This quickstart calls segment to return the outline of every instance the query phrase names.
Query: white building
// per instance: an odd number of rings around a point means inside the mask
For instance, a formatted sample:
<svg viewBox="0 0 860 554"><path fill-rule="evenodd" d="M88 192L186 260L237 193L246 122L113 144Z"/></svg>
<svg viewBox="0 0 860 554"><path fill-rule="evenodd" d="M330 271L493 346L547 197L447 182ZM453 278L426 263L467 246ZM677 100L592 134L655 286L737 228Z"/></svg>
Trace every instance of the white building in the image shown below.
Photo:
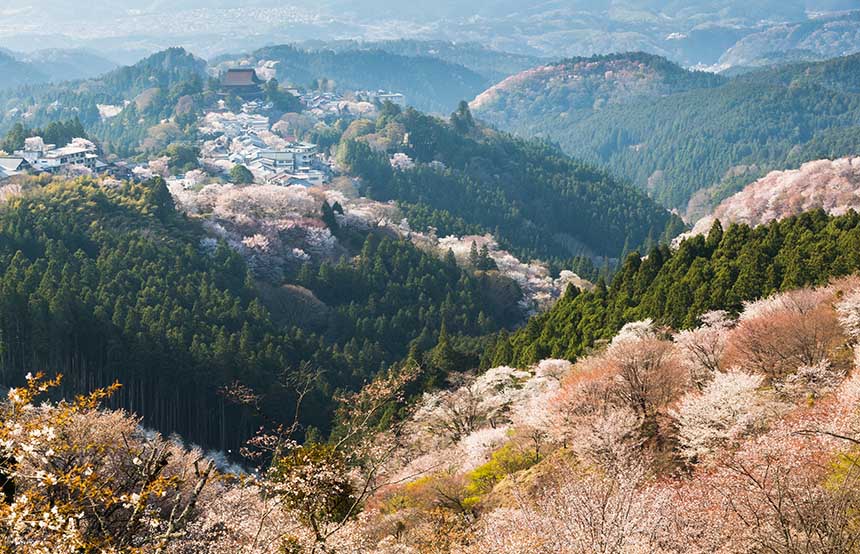
<svg viewBox="0 0 860 554"><path fill-rule="evenodd" d="M279 173L267 180L268 184L275 184L285 186L295 185L308 186L322 186L326 181L326 173L319 170L311 169L306 171L290 172Z"/></svg>
<svg viewBox="0 0 860 554"><path fill-rule="evenodd" d="M391 103L402 107L406 107L406 102L405 97L402 93L382 92L377 93L377 98L380 103L391 102Z"/></svg>
<svg viewBox="0 0 860 554"><path fill-rule="evenodd" d="M293 172L300 171L306 171L310 169L318 152L318 146L313 144L301 142L289 144L284 150L262 150L258 152L256 161L265 169L272 172L277 172L285 170Z"/></svg>
<svg viewBox="0 0 860 554"><path fill-rule="evenodd" d="M54 145L45 143L41 137L33 137L25 140L25 148L14 152L14 156L22 158L36 171L57 173L65 170L85 168L92 171L96 170L102 165L98 159L97 147L91 141L81 138L74 138L68 145L58 148Z"/></svg>

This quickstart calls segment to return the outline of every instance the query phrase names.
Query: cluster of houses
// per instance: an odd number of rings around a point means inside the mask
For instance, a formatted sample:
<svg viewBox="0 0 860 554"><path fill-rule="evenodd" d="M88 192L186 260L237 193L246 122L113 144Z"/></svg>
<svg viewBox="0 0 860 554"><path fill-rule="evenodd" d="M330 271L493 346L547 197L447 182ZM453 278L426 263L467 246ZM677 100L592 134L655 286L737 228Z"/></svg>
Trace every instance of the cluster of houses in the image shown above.
<svg viewBox="0 0 860 554"><path fill-rule="evenodd" d="M94 143L84 138L75 138L66 145L59 147L53 144L46 144L41 137L31 137L26 139L23 148L15 151L10 155L0 157L0 181L25 173L83 174L104 171L109 166L99 159L98 149Z"/></svg>
<svg viewBox="0 0 860 554"><path fill-rule="evenodd" d="M375 113L379 105L389 102L405 108L406 100L404 95L400 93L378 90L380 91L354 91L343 95L332 92L310 92L300 95L301 102L311 114L323 119L327 117L341 117L346 115L363 116L370 116Z"/></svg>
<svg viewBox="0 0 860 554"><path fill-rule="evenodd" d="M244 102L241 113L227 111L225 99L220 100L218 109L206 115L199 128L203 140L200 150L200 163L209 174L227 173L238 164L250 170L257 182L290 185L320 186L326 183L331 173L329 162L319 152L317 145L278 135L272 129L268 113L272 106L266 102L262 80L254 68L229 68L219 76L221 96L239 96ZM105 173L117 178L142 178L150 169L121 160L109 165L100 160L97 145L86 139L77 137L64 146L45 143L41 137L27 138L23 148L10 154L0 153L0 182L15 176L28 173L74 174ZM405 98L402 94L384 91L356 91L342 95L326 92L303 93L290 88L288 92L300 98L307 112L322 119L332 115L370 116L386 101L405 107ZM102 118L114 117L121 111L122 106L98 105ZM397 158L391 162L396 167L408 167L412 161L407 158ZM274 72L274 66L262 68Z"/></svg>
<svg viewBox="0 0 860 554"><path fill-rule="evenodd" d="M329 169L320 158L317 145L285 139L271 131L269 117L255 112L253 106L246 105L242 113L222 112L211 112L206 115L200 127L200 133L204 138L200 153L203 166L214 171L227 172L235 165L242 165L249 169L258 181L286 185L299 184L307 186L319 186L326 182Z"/></svg>

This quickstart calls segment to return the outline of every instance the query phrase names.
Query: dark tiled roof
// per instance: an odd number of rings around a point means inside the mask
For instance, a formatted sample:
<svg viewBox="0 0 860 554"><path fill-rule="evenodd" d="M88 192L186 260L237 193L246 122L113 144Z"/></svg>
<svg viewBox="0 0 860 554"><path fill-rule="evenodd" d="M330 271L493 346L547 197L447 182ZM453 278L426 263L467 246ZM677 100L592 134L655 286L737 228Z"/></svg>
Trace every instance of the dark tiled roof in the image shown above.
<svg viewBox="0 0 860 554"><path fill-rule="evenodd" d="M254 69L228 69L221 77L221 84L225 86L252 86L260 84L262 81L258 78Z"/></svg>

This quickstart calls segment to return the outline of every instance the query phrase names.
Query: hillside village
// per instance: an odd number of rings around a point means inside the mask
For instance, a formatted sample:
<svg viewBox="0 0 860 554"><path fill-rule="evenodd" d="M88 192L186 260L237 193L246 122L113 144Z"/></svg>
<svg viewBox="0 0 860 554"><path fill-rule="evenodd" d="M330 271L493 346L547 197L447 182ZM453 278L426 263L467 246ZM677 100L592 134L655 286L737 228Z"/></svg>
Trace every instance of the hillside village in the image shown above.
<svg viewBox="0 0 860 554"><path fill-rule="evenodd" d="M159 161L126 159L111 157L109 161L96 143L84 137L74 137L65 145L46 144L40 136L27 137L24 147L7 153L0 150L0 184L17 176L47 173L57 175L97 175L144 180L158 174L170 182L191 186L199 184L204 174L209 182L236 180L230 174L238 166L251 172L244 182L281 185L321 186L329 182L336 173L329 153L320 149L318 145L298 139L288 124L271 118L282 114L266 97L264 90L268 82L259 77L257 68L227 68L219 76L219 98L200 118L193 146L196 150L199 169L188 175L169 172ZM294 87L279 91L296 99L300 114L320 122L374 116L382 104L391 103L405 107L406 101L402 94L384 91L349 91L345 93L326 91L301 91ZM124 105L97 104L103 121L118 117L129 102Z"/></svg>

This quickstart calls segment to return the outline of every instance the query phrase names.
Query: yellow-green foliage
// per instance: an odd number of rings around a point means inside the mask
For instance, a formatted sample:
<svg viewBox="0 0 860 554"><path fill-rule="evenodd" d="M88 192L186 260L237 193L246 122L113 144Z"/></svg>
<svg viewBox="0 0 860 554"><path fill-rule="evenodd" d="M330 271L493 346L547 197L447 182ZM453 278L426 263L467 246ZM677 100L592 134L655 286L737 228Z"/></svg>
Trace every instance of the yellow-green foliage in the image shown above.
<svg viewBox="0 0 860 554"><path fill-rule="evenodd" d="M510 442L492 454L490 461L470 472L467 476L465 505L473 506L479 502L483 496L492 491L495 485L511 474L530 468L538 461L538 457L533 449L525 448L514 442Z"/></svg>
<svg viewBox="0 0 860 554"><path fill-rule="evenodd" d="M856 485L858 478L858 472L860 472L860 448L855 447L849 451L838 454L832 463L832 469L827 477L825 485L828 490L837 491L842 487Z"/></svg>
<svg viewBox="0 0 860 554"><path fill-rule="evenodd" d="M381 508L382 513L395 513L403 509L415 507L420 503L420 498L424 495L426 490L432 483L433 479L433 475L427 475L408 483L397 489L397 491L386 497Z"/></svg>
<svg viewBox="0 0 860 554"><path fill-rule="evenodd" d="M463 475L445 472L438 472L417 479L399 488L385 498L381 510L386 513L393 513L406 508L418 508L424 510L445 509L460 512L466 511L463 501L466 496Z"/></svg>

